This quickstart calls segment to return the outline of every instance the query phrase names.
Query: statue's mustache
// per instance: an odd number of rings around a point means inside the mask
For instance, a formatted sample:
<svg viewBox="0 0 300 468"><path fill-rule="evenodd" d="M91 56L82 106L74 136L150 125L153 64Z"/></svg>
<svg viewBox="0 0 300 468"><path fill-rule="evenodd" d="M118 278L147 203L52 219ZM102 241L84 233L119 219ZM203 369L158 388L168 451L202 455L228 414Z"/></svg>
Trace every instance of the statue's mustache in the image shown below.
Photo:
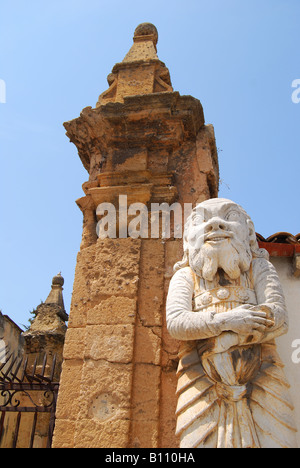
<svg viewBox="0 0 300 468"><path fill-rule="evenodd" d="M216 230L218 231L214 231L204 234L204 242L211 240L233 238L234 236L233 232L228 230L224 231L225 230Z"/></svg>
<svg viewBox="0 0 300 468"><path fill-rule="evenodd" d="M251 259L251 253L240 239L238 235L228 230L217 230L202 234L202 242L193 247L189 251L189 260L191 268L204 278L210 281L212 281L219 267L227 273L230 278L234 279L238 278L241 273L249 270Z"/></svg>
<svg viewBox="0 0 300 468"><path fill-rule="evenodd" d="M238 241L237 235L232 231L230 229L222 230L218 229L220 230L210 230L205 232L199 233L196 234L189 239L189 246L192 247L199 249L207 242L212 241L229 239L233 241Z"/></svg>

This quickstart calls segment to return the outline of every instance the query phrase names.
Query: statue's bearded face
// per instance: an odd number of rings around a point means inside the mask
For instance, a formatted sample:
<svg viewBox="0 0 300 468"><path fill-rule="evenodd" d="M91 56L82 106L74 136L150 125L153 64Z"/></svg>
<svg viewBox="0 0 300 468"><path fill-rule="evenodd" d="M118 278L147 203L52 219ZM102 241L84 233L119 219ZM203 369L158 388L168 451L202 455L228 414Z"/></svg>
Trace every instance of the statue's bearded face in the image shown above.
<svg viewBox="0 0 300 468"><path fill-rule="evenodd" d="M252 258L252 254L250 246L250 232L254 230L253 224L245 212L236 204L228 200L220 199L213 199L202 203L195 208L190 218L186 237L186 241L188 245L189 259L189 265L195 273L207 280L212 281L218 270L222 268L231 279L236 279L244 272L249 270Z"/></svg>

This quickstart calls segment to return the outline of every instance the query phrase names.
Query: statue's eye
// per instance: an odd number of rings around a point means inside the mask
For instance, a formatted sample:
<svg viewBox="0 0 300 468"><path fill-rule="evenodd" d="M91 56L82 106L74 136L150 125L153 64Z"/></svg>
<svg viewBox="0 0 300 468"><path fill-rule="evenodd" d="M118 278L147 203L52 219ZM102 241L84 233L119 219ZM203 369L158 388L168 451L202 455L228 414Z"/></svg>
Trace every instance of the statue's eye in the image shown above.
<svg viewBox="0 0 300 468"><path fill-rule="evenodd" d="M204 218L202 214L198 214L193 217L193 225L196 226L200 225L204 222Z"/></svg>
<svg viewBox="0 0 300 468"><path fill-rule="evenodd" d="M229 221L235 221L239 220L239 212L237 211L233 210L229 212L226 216L226 220Z"/></svg>

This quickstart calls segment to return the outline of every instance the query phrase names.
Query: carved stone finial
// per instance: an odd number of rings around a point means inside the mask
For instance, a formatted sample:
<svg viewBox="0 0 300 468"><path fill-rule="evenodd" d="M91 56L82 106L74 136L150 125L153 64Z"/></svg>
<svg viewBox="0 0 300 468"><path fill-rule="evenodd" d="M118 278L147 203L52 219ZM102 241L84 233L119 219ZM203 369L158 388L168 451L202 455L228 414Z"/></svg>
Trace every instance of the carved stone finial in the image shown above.
<svg viewBox="0 0 300 468"><path fill-rule="evenodd" d="M61 272L59 272L55 277L54 275L52 282L52 286L53 286L57 285L62 287L64 284L64 279L61 274Z"/></svg>
<svg viewBox="0 0 300 468"><path fill-rule="evenodd" d="M143 60L143 61L154 60L159 60L157 54L156 55L157 50L156 45L158 41L158 32L156 28L153 24L149 23L141 23L135 30L133 40L133 44L127 55L125 57L122 63L133 62Z"/></svg>
<svg viewBox="0 0 300 468"><path fill-rule="evenodd" d="M173 92L169 72L164 63L160 61L157 55L157 50L156 45L158 41L158 33L156 27L150 23L142 23L135 29L132 46L122 62L116 64L113 68L112 72L108 76L109 89L100 95L96 108L109 102L123 102L125 97L129 96L149 94L160 92Z"/></svg>
<svg viewBox="0 0 300 468"><path fill-rule="evenodd" d="M158 32L156 27L151 23L144 22L137 26L134 33L134 41L152 39L155 47L158 41Z"/></svg>
<svg viewBox="0 0 300 468"><path fill-rule="evenodd" d="M60 307L63 313L65 313L65 310L63 296L63 291L64 279L61 274L62 273L59 273L53 277L52 282L51 290L45 302L45 304L49 304L56 305Z"/></svg>

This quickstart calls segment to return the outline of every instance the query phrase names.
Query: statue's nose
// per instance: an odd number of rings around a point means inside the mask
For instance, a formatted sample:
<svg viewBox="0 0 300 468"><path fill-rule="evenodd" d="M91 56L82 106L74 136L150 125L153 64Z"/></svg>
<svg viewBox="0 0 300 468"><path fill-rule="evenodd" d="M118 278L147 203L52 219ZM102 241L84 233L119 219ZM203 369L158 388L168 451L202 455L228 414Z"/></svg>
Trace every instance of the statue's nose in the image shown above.
<svg viewBox="0 0 300 468"><path fill-rule="evenodd" d="M222 219L218 217L214 217L208 222L205 228L205 232L207 233L211 231L226 230L226 223Z"/></svg>

